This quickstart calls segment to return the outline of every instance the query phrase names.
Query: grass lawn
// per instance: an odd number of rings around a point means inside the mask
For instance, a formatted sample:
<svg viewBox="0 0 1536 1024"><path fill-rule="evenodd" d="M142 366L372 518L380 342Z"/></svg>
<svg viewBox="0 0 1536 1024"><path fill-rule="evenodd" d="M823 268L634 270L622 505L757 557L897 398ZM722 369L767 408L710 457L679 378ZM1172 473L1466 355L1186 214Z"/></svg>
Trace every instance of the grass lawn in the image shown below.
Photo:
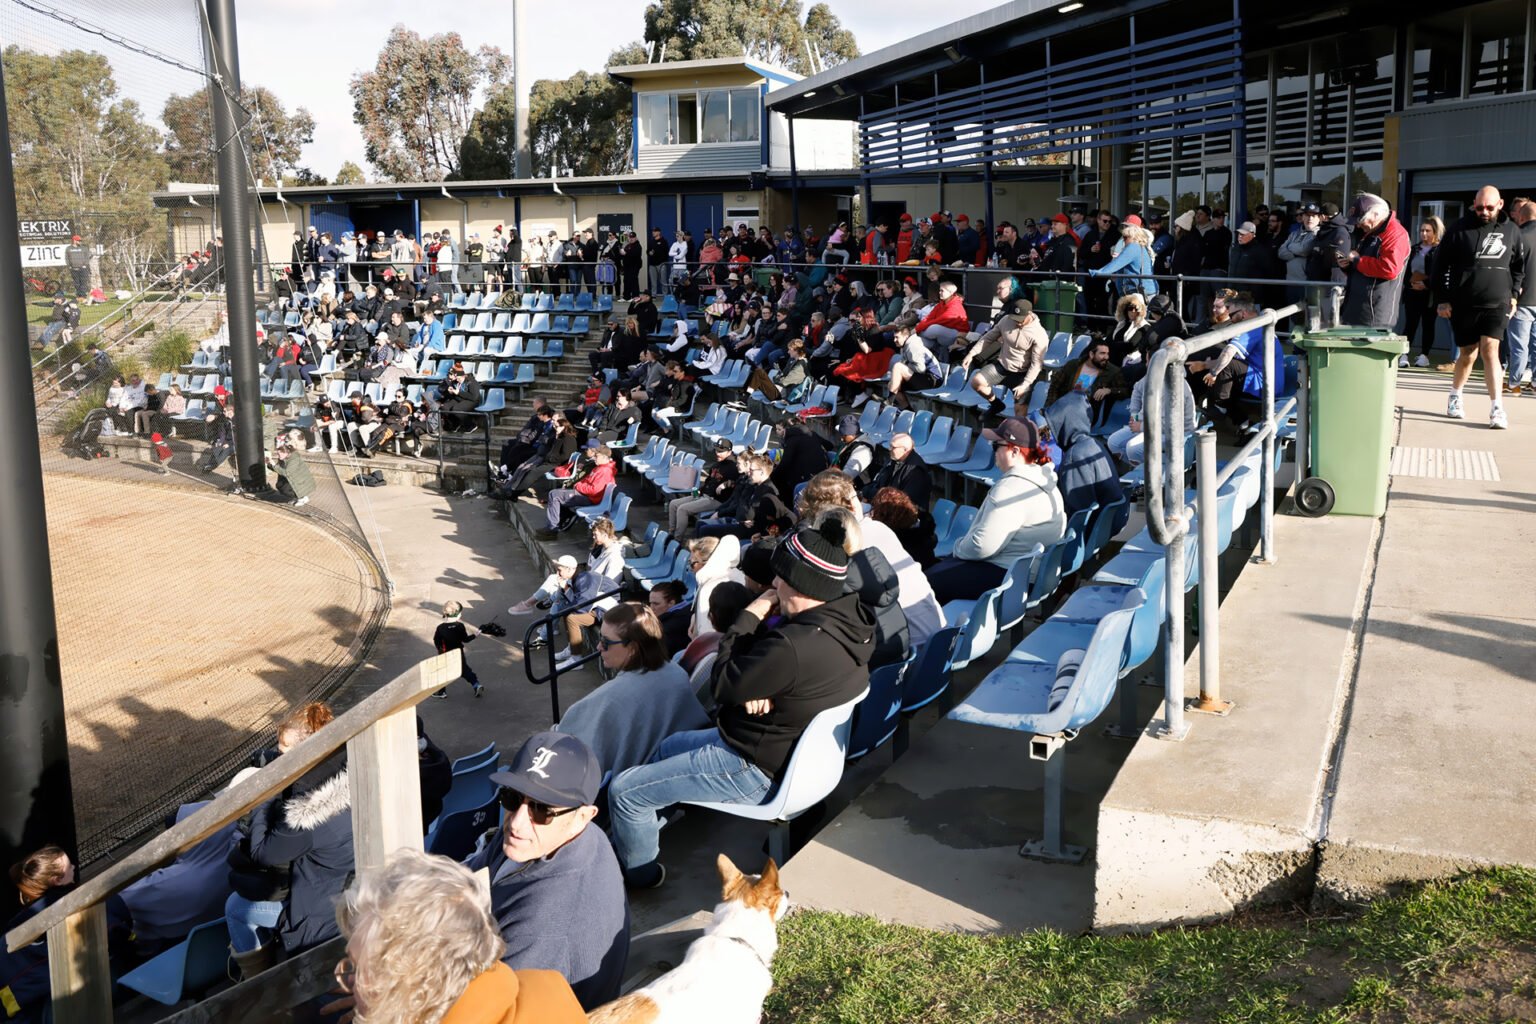
<svg viewBox="0 0 1536 1024"><path fill-rule="evenodd" d="M773 965L776 984L765 1008L764 1024L1007 1024L1114 1022L1253 1022L1259 1024L1370 1022L1536 1021L1536 872L1511 868L1428 885L1376 902L1359 914L1323 917L1277 912L1206 927L1171 929L1147 936L1069 936L1049 931L994 937L949 934L820 912L796 912L781 925L781 947Z"/></svg>
<svg viewBox="0 0 1536 1024"><path fill-rule="evenodd" d="M81 329L87 328L104 319L122 307L125 303L116 299L109 299L102 303L81 306ZM51 316L52 304L51 297L30 296L27 303L28 323L46 323Z"/></svg>

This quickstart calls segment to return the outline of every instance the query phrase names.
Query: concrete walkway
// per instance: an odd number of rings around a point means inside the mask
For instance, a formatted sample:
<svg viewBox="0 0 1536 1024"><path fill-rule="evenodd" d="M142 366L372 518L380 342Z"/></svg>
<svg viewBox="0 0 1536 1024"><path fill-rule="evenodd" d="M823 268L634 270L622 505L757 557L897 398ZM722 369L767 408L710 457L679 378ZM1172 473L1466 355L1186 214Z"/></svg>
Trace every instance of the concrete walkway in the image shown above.
<svg viewBox="0 0 1536 1024"><path fill-rule="evenodd" d="M1467 420L1445 418L1447 376L1413 370L1402 375L1397 397L1402 408L1399 460L1403 467L1428 471L1460 462L1461 473L1486 479L1396 475L1392 481L1359 659L1354 701L1348 716L1333 800L1326 816L1319 888L1338 897L1367 896L1400 879L1430 877L1477 864L1536 864L1536 774L1532 769L1532 730L1536 723L1536 549L1531 533L1536 514L1536 399L1505 397L1511 429L1497 432L1487 428L1488 400L1477 379L1465 390ZM1425 460L1413 468L1409 448L1459 453L1460 459Z"/></svg>
<svg viewBox="0 0 1536 1024"><path fill-rule="evenodd" d="M1536 553L1522 531L1536 505L1536 400L1507 398L1512 430L1488 431L1485 400L1468 390L1469 421L1445 420L1446 375L1411 369L1400 378L1400 463L1384 519L1295 517L1285 502L1277 522L1278 563L1244 566L1236 549L1223 559L1223 584L1242 571L1222 605L1223 696L1238 702L1228 718L1193 716L1190 738L1176 744L1143 735L1131 750L1086 729L1068 748L1065 828L1068 840L1094 848L1084 866L1043 865L1017 857L1018 841L1039 833L1040 767L1027 759L1025 736L944 721L937 725L790 863L785 879L801 904L939 928L986 932L1038 927L1122 929L1210 919L1246 906L1317 893L1347 898L1376 894L1388 885L1486 863L1536 864L1536 777L1530 770L1530 730L1536 714L1536 607L1530 596ZM1406 475L1414 464L1491 478L1451 479ZM1185 664L1186 693L1199 692L1197 646ZM1159 691L1141 688L1140 719L1152 716ZM1449 449L1459 457L1418 457L1408 449Z"/></svg>

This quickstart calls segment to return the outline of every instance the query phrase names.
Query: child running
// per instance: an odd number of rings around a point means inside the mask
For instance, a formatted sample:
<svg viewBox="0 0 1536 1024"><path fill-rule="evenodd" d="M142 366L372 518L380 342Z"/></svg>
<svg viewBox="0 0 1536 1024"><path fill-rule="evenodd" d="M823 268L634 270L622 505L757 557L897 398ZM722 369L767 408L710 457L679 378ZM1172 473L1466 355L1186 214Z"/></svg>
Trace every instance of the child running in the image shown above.
<svg viewBox="0 0 1536 1024"><path fill-rule="evenodd" d="M455 650L461 651L462 667L462 678L472 686L475 698L483 697L483 688L475 673L462 653L465 645L478 637L479 631L461 621L462 605L457 601L449 601L444 604L442 611L443 620L436 628L433 639L434 644L439 654ZM448 699L447 687L433 693L438 699Z"/></svg>

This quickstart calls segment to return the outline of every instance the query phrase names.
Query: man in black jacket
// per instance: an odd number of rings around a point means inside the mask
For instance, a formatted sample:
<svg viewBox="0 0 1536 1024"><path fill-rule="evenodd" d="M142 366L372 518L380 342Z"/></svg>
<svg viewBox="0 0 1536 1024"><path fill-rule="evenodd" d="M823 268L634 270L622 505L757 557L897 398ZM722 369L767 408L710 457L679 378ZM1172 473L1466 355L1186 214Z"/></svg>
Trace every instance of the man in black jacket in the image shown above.
<svg viewBox="0 0 1536 1024"><path fill-rule="evenodd" d="M877 493L885 487L893 487L905 493L917 508L924 509L928 507L932 484L928 469L922 458L915 453L913 437L905 433L897 433L891 437L889 457L863 491L863 498L867 501L872 501Z"/></svg>
<svg viewBox="0 0 1536 1024"><path fill-rule="evenodd" d="M720 712L716 728L678 734L663 741L650 763L621 772L610 786L611 839L630 887L655 889L666 879L659 859L659 809L684 801L754 804L761 802L786 767L802 734L819 713L847 703L867 688L874 633L872 614L856 594L844 594L849 569L841 523L833 518L819 530L800 528L779 545L772 555L774 586L755 599L725 632L711 676L711 690Z"/></svg>
<svg viewBox="0 0 1536 1024"><path fill-rule="evenodd" d="M1309 322L1316 328L1327 329L1338 325L1344 290L1348 275L1338 262L1340 256L1347 255L1353 250L1352 231L1346 216L1335 203L1325 202L1320 206L1321 220L1312 251L1306 260L1306 277L1309 282L1328 282L1333 288L1309 290L1307 297L1309 308Z"/></svg>
<svg viewBox="0 0 1536 1024"><path fill-rule="evenodd" d="M1503 372L1499 361L1499 344L1514 311L1527 274L1529 253L1518 226L1500 216L1504 203L1498 189L1487 185L1475 195L1470 211L1449 228L1437 251L1431 278L1440 316L1450 319L1458 352L1447 409L1449 418L1465 419L1461 393L1479 356L1483 362L1485 382L1491 401L1490 428L1506 430L1508 423L1502 403Z"/></svg>
<svg viewBox="0 0 1536 1024"><path fill-rule="evenodd" d="M441 413L444 432L472 432L479 424L479 417L469 414L484 401L482 390L477 379L462 369L450 371L442 387Z"/></svg>
<svg viewBox="0 0 1536 1024"><path fill-rule="evenodd" d="M649 276L649 292L644 294L662 293L666 286L670 266L669 251L670 247L659 227L652 227L650 237L646 247L646 253Z"/></svg>

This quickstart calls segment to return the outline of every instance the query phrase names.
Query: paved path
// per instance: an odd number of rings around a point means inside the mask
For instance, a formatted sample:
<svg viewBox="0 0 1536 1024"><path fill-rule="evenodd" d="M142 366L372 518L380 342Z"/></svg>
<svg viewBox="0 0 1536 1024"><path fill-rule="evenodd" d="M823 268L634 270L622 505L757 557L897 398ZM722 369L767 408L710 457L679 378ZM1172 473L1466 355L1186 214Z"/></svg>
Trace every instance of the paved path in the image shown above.
<svg viewBox="0 0 1536 1024"><path fill-rule="evenodd" d="M1384 883L1485 863L1536 864L1536 775L1532 768L1532 730L1536 723L1536 441L1536 399L1505 398L1512 429L1496 432L1487 428L1487 399L1477 380L1466 390L1467 420L1445 419L1446 375L1412 370L1401 377L1397 398L1402 410L1399 447L1454 452L1465 469L1487 467L1490 454L1498 479L1458 479L1397 475L1392 480L1361 650L1355 696L1347 724L1320 881L1325 889L1343 897L1371 893Z"/></svg>

